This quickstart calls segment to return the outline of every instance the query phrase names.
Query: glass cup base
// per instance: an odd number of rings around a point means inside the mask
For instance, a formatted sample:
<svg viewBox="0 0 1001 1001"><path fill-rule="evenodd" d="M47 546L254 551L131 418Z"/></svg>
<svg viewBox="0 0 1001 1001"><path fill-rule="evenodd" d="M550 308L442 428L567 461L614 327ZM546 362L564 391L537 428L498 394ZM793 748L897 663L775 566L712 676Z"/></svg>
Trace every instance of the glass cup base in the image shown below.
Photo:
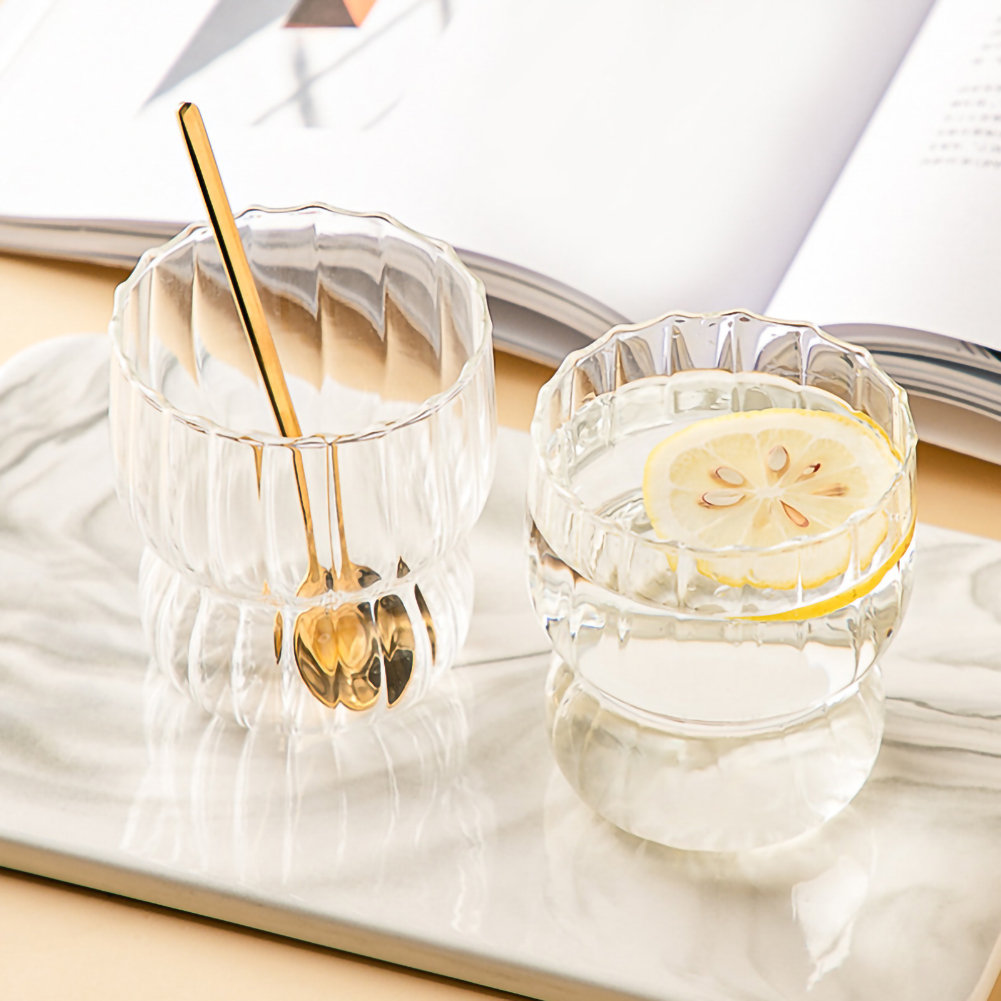
<svg viewBox="0 0 1001 1001"><path fill-rule="evenodd" d="M419 574L411 573L375 594L330 595L342 604L356 603L362 614L369 614L378 601L390 601L395 609L404 609L414 639L413 660L404 665L405 681L400 689L400 664L393 664L393 651L380 649L375 661L373 704L361 712L341 703L330 709L315 698L300 677L292 644L296 616L304 609L257 598L230 595L196 583L186 574L173 569L147 547L141 560L139 584L142 622L155 663L177 688L208 713L248 728L271 728L293 733L334 732L359 724L369 725L382 714L399 715L419 699L452 664L468 630L472 612L473 572L465 543ZM276 623L280 641L276 651Z"/></svg>
<svg viewBox="0 0 1001 1001"><path fill-rule="evenodd" d="M587 804L612 824L638 837L679 849L734 853L788 841L817 827L841 812L863 787L878 755L883 732L884 689L879 665L873 664L835 700L808 712L766 720L731 723L681 721L637 709L603 692L555 654L546 684L547 727L555 760L569 783Z"/></svg>

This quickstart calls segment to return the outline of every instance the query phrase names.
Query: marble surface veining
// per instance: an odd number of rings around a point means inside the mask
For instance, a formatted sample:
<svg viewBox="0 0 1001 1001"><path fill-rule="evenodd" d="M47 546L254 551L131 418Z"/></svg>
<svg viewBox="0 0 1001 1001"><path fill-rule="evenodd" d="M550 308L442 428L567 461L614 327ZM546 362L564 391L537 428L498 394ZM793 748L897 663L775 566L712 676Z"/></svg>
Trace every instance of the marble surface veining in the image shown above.
<svg viewBox="0 0 1001 1001"><path fill-rule="evenodd" d="M1001 544L921 525L915 592L904 626L884 663L889 699L886 738L872 779L849 809L823 829L784 847L731 856L687 854L644 843L609 826L579 801L551 762L543 727L542 684L548 661L545 639L528 610L521 533L527 444L523 434L503 432L496 487L476 534L477 610L461 664L427 700L386 725L329 738L283 738L252 734L204 717L150 668L136 611L137 537L113 495L105 413L107 346L101 337L78 337L36 347L0 369L0 695L0 862L540 997L631 997L679 1001L906 998L951 1001L985 997L999 964L993 952L1001 927Z"/></svg>

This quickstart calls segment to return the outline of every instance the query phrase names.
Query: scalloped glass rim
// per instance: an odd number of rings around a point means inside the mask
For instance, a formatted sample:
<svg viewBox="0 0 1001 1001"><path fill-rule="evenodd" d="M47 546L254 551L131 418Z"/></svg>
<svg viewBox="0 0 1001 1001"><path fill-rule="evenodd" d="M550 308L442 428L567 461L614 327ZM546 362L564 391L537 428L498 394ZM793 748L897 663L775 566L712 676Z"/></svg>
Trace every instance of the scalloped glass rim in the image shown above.
<svg viewBox="0 0 1001 1001"><path fill-rule="evenodd" d="M492 351L492 322L487 308L484 284L460 259L452 246L442 240L428 236L402 223L388 213L347 210L317 201L286 207L250 206L235 216L237 224L256 215L305 215L311 213L328 213L342 217L374 221L397 229L418 242L428 245L450 262L469 290L476 313L474 320L479 342L454 381L445 389L421 402L413 412L392 420L376 422L358 431L341 434L314 433L297 438L284 437L278 433L253 433L240 432L200 415L187 412L177 407L140 377L131 359L122 349L120 317L125 300L146 273L160 261L188 242L197 242L205 235L215 241L210 226L205 223L190 223L169 240L144 252L130 274L115 290L109 331L116 360L128 380L133 383L152 406L195 431L249 444L303 448L323 447L377 439L397 429L419 423L443 408L466 388L482 364L484 355Z"/></svg>
<svg viewBox="0 0 1001 1001"><path fill-rule="evenodd" d="M902 480L911 475L918 440L905 391L884 372L867 349L843 341L826 333L814 324L802 321L788 321L740 309L733 309L718 312L702 313L671 311L639 323L616 325L590 344L567 355L553 375L540 389L530 431L536 462L540 464L551 432L545 427L553 398L570 373L580 362L602 350L608 343L675 320L723 320L742 318L797 330L807 330L839 349L862 360L866 366L888 390L904 420L905 447L901 456L901 468L887 489L875 504L854 514L841 526L808 538L806 543L812 546L840 536L880 510L899 487ZM799 550L805 545L803 537L770 547L734 546L713 549L696 547L676 540L651 540L636 536L613 518L602 516L588 509L576 494L546 474L549 486L573 510L574 514L603 532L658 554L684 552L698 559L730 555L782 554Z"/></svg>

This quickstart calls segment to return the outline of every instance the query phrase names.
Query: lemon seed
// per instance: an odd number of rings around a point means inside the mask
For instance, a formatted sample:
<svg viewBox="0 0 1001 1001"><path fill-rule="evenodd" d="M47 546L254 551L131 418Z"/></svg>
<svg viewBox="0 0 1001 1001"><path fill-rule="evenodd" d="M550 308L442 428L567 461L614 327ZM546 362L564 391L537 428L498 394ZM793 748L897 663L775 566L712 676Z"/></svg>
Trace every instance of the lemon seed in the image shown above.
<svg viewBox="0 0 1001 1001"><path fill-rule="evenodd" d="M791 522L799 528L805 528L810 524L809 519L799 511L784 501L779 501L784 512Z"/></svg>
<svg viewBox="0 0 1001 1001"><path fill-rule="evenodd" d="M777 474L783 472L787 466L789 461L789 454L786 448L782 444L772 448L768 453L767 462L768 467L772 472Z"/></svg>
<svg viewBox="0 0 1001 1001"><path fill-rule="evenodd" d="M742 491L736 490L715 490L705 492L700 499L701 503L705 506L712 507L727 507L735 505L744 499L745 495Z"/></svg>
<svg viewBox="0 0 1001 1001"><path fill-rule="evenodd" d="M719 466L712 472L714 477L722 482L734 487L741 486L745 483L745 479L739 471L727 466Z"/></svg>

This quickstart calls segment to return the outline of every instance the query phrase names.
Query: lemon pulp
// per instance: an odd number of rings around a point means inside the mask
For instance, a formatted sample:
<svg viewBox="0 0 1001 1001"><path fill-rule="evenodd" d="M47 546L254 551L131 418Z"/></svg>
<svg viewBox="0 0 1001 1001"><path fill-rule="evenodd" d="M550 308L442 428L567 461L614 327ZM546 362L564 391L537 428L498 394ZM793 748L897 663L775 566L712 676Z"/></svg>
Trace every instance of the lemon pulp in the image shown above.
<svg viewBox="0 0 1001 1001"><path fill-rule="evenodd" d="M840 411L781 407L724 414L700 420L669 435L649 452L643 471L643 504L657 536L704 553L698 563L699 572L726 585L784 589L818 587L849 571L864 572L891 530L902 536L910 527L898 532L880 503L896 481L903 464L881 428L864 415L847 410L842 403Z"/></svg>

